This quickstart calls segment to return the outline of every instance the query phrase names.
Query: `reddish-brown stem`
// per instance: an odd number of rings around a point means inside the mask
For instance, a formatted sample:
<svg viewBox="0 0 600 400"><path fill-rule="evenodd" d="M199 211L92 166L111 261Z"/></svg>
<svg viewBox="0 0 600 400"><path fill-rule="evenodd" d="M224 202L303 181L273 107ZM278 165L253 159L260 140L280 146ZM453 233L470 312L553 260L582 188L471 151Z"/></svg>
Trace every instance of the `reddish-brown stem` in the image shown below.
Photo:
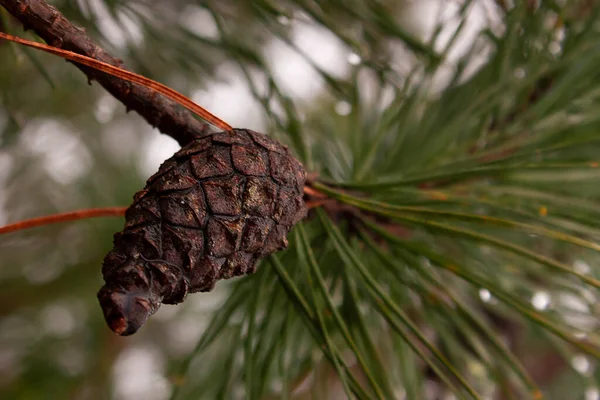
<svg viewBox="0 0 600 400"><path fill-rule="evenodd" d="M310 196L322 199L324 199L328 198L328 196L310 187L306 186L304 189L304 193Z"/></svg>
<svg viewBox="0 0 600 400"><path fill-rule="evenodd" d="M308 209L310 209L318 207L323 205L327 203L330 200L324 199L319 199L321 200L307 201L306 204Z"/></svg>
<svg viewBox="0 0 600 400"><path fill-rule="evenodd" d="M13 223L0 228L0 235L14 232L31 228L43 226L58 223L67 222L91 218L111 216L124 216L128 207L108 207L106 208L99 208L87 209L63 213L34 218ZM307 207L312 208L319 207L327 202L327 196L309 187L304 187L304 193L317 197L317 199L307 201Z"/></svg>
<svg viewBox="0 0 600 400"><path fill-rule="evenodd" d="M130 82L136 83L159 93L183 106L211 124L225 131L229 131L233 128L224 121L217 117L182 94L163 84L140 75L80 54L24 39L0 32L0 38L40 50L103 72Z"/></svg>
<svg viewBox="0 0 600 400"><path fill-rule="evenodd" d="M107 208L99 208L87 209L64 213L50 215L21 221L1 227L0 228L0 235L26 229L48 225L57 223L75 221L90 218L112 216L124 216L127 207L109 207Z"/></svg>

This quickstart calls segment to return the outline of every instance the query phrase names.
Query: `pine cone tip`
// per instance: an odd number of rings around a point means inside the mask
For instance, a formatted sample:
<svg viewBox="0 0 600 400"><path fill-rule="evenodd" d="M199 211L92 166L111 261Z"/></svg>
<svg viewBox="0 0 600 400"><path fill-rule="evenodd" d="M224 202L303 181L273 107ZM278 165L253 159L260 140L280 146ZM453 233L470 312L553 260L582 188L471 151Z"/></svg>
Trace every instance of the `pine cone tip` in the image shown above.
<svg viewBox="0 0 600 400"><path fill-rule="evenodd" d="M109 328L117 334L122 336L126 336L134 334L158 308L159 304L155 302L151 301L149 294L137 293L129 292L121 288L106 285L98 292L98 298L103 310L104 316Z"/></svg>

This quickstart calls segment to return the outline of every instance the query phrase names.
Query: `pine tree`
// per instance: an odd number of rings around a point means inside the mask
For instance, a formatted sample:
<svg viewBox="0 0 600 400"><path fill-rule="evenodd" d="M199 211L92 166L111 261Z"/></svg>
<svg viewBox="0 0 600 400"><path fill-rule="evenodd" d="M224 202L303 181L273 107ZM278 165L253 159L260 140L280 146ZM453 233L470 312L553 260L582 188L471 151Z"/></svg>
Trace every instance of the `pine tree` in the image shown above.
<svg viewBox="0 0 600 400"><path fill-rule="evenodd" d="M55 57L0 40L0 219L2 224L81 209L94 209L102 218L47 226L0 235L0 387L2 398L295 399L463 399L597 399L600 376L594 366L600 357L599 310L600 192L595 188L599 176L600 35L597 30L600 7L595 1L456 1L454 25L443 21L424 39L411 29L409 4L399 1L156 1L55 1L56 12L43 1L0 0L0 31L57 46L83 43L96 59L123 65L201 101L213 113L232 106L208 99L203 89L216 93L232 82L242 82L247 121L228 121L263 132L287 146L309 172L304 196L310 208L308 217L291 231L287 249L263 259L253 275L219 282L213 292L193 294L178 306L163 306L133 337L116 337L107 327L95 296L102 283L101 262L112 246L112 235L124 228L120 214L169 154L154 162L150 144L158 141L174 153L178 146L166 133L182 145L206 126L199 120L151 91L124 83L82 66L83 73ZM294 53L312 67L317 90L309 99L294 96L273 66L273 48L282 50L281 58ZM298 43L306 26L338 41L348 60L344 73L333 72ZM470 13L477 7L495 17L463 54L455 55ZM67 30L67 21L87 30ZM142 116L126 112L116 99Z"/></svg>

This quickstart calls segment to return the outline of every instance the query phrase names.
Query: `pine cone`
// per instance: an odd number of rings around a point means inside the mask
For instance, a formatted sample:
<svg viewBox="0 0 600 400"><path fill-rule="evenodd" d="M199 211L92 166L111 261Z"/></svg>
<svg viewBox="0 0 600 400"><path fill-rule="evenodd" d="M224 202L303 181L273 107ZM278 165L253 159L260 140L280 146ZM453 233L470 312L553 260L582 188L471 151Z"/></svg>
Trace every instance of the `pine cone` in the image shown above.
<svg viewBox="0 0 600 400"><path fill-rule="evenodd" d="M134 202L127 211L124 231L115 234L113 250L105 257L102 272L106 283L97 294L107 322L113 331L121 335L134 334L159 307L161 303L174 304L182 302L187 294L212 290L218 280L253 273L260 258L287 247L287 234L294 225L306 216L307 209L303 200L303 189L306 177L305 169L291 154L288 149L265 135L248 130L234 129L201 137L184 147L162 165L157 173L148 180L145 188L134 196Z"/></svg>

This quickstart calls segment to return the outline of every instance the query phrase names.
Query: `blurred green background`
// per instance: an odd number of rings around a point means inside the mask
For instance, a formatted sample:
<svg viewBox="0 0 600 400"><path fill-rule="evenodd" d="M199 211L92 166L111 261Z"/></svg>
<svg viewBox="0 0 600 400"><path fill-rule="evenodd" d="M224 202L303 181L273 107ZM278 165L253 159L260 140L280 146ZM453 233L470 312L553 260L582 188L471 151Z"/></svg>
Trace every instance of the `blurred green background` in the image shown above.
<svg viewBox="0 0 600 400"><path fill-rule="evenodd" d="M326 1L186 1L58 0L51 3L128 68L179 90L234 126L264 131L291 146L310 172L319 173L321 191L363 212L359 217L318 210L290 236L290 249L263 263L256 275L219 283L213 292L192 295L180 306L165 306L133 337L116 337L105 325L95 294L102 284L101 263L124 219L109 217L44 227L0 236L0 397L4 399L269 399L273 398L518 399L600 399L599 279L600 199L600 31L596 1ZM58 58L0 41L0 224L85 208L129 205L134 194L178 147L175 141L153 129L71 65ZM0 7L0 29L22 37L36 38Z"/></svg>

